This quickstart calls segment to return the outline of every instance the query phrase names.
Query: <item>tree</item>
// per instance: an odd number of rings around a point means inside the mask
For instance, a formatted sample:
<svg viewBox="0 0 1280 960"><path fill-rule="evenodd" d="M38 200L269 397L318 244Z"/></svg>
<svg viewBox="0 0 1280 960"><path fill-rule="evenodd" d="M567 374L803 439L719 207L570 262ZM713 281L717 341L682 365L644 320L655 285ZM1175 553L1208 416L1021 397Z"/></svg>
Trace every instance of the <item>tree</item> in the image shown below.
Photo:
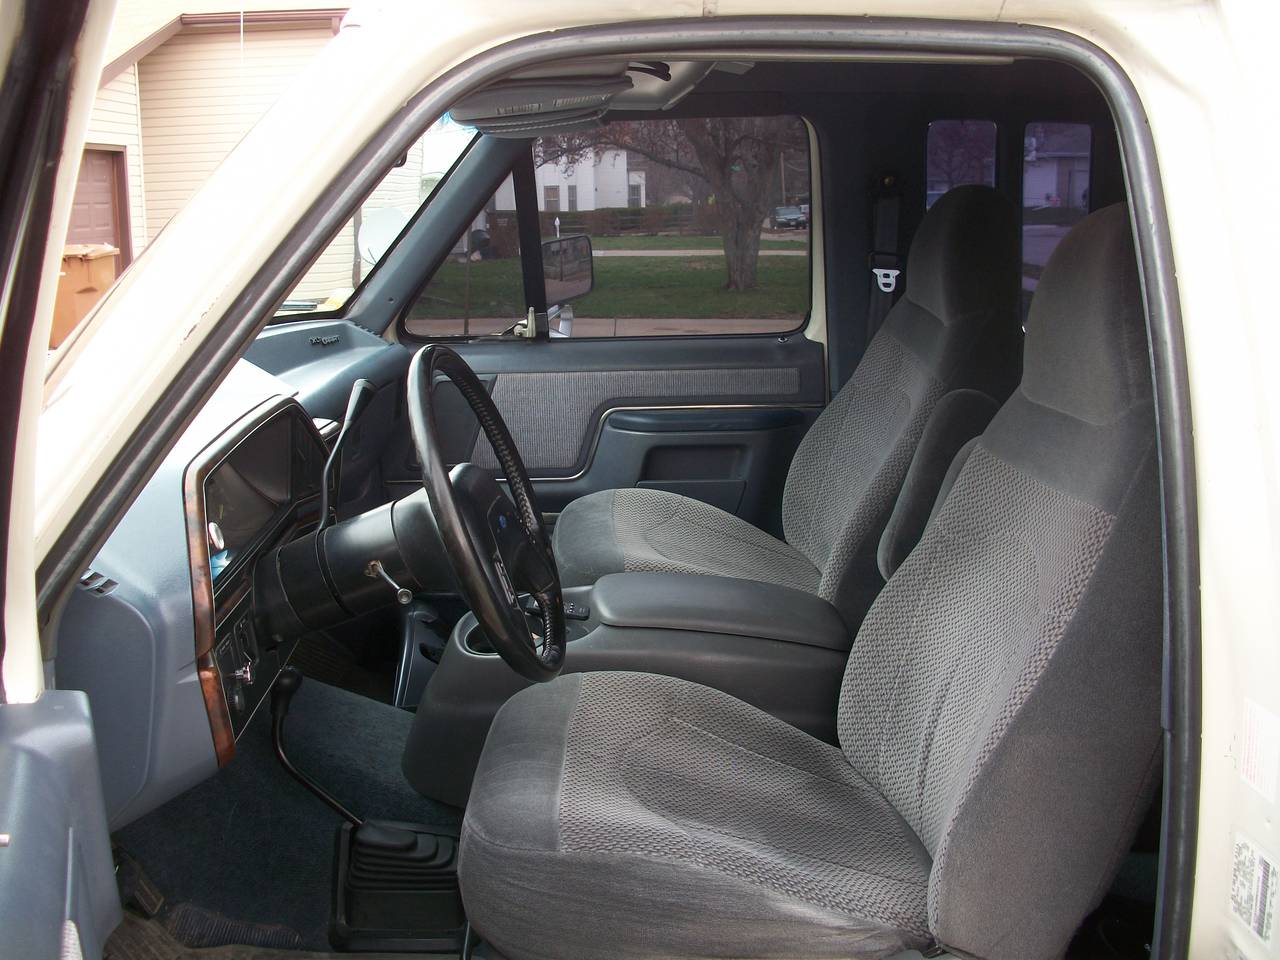
<svg viewBox="0 0 1280 960"><path fill-rule="evenodd" d="M780 194L779 171L784 152L808 150L803 123L792 117L747 117L743 118L677 119L614 122L593 130L540 138L535 162L554 162L570 167L605 149L623 149L690 179L690 196L709 196L713 218L724 244L728 290L746 290L756 287L761 227Z"/></svg>

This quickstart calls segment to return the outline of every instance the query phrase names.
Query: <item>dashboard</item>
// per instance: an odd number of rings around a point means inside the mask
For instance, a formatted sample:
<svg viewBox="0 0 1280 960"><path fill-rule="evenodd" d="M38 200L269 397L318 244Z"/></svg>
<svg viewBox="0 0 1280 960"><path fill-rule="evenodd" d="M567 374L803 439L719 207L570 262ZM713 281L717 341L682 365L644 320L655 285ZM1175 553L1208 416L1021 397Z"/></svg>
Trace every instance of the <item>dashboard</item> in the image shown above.
<svg viewBox="0 0 1280 960"><path fill-rule="evenodd" d="M328 451L315 422L334 430L355 378L369 378L380 393L342 457L342 512L359 515L385 500L377 466L393 424L410 352L349 324L334 321L267 329L248 358L238 361L161 462L109 536L47 631L52 686L85 691L90 700L110 827L116 830L218 772L234 755L237 740L257 712L303 629L284 629L260 614L271 593L263 589L262 572L273 564L259 561L285 544L307 541L319 521L320 477ZM386 604L390 589L359 574L360 585L377 592L369 601Z"/></svg>
<svg viewBox="0 0 1280 960"><path fill-rule="evenodd" d="M220 766L232 759L235 742L261 704L298 640L267 633L254 613L254 579L258 561L271 550L312 530L319 522L321 474L328 452L311 418L294 399L277 398L261 405L191 462L186 471L184 493L191 563L196 665Z"/></svg>

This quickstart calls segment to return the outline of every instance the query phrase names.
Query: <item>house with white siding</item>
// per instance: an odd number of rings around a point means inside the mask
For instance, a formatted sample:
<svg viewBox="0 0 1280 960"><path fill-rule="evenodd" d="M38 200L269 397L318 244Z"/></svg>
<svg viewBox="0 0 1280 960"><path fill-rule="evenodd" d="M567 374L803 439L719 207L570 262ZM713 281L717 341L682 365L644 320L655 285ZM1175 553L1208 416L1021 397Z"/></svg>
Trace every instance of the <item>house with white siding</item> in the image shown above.
<svg viewBox="0 0 1280 960"><path fill-rule="evenodd" d="M594 149L590 158L584 157L576 160L550 161L539 164L535 171L539 210L544 211L588 211L606 208L644 207L646 203L646 174L644 170L633 169L626 149ZM509 179L499 190L494 200L498 210L515 210L514 187Z"/></svg>
<svg viewBox="0 0 1280 960"><path fill-rule="evenodd" d="M186 202L233 147L337 31L346 8L303 7L284 0L121 0L116 14L79 177L67 243L109 243L119 248L118 273ZM324 298L334 289L353 286L363 273L351 223L310 272L296 295ZM419 203L423 155L419 144L365 207L394 206L412 213Z"/></svg>

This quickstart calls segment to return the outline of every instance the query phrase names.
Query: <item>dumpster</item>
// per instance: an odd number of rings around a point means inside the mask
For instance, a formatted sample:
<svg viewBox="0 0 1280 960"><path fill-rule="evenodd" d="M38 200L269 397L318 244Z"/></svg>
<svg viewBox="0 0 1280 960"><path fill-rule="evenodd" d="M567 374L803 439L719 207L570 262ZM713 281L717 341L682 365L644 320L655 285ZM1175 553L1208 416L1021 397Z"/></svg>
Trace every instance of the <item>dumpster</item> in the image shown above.
<svg viewBox="0 0 1280 960"><path fill-rule="evenodd" d="M121 251L112 245L100 244L70 244L64 247L61 273L58 284L49 347L53 349L59 346L112 284L117 276L116 258Z"/></svg>

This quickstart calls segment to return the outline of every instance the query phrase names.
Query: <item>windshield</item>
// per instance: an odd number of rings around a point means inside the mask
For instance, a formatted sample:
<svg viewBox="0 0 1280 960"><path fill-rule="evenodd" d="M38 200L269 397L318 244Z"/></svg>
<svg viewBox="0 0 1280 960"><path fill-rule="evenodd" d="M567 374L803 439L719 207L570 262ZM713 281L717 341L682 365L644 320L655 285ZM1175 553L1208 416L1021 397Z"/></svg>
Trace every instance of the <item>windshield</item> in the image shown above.
<svg viewBox="0 0 1280 960"><path fill-rule="evenodd" d="M390 170L298 283L275 315L295 316L340 310L363 281L383 259L414 215L474 140L476 129L454 122L447 113L413 144L401 162Z"/></svg>

